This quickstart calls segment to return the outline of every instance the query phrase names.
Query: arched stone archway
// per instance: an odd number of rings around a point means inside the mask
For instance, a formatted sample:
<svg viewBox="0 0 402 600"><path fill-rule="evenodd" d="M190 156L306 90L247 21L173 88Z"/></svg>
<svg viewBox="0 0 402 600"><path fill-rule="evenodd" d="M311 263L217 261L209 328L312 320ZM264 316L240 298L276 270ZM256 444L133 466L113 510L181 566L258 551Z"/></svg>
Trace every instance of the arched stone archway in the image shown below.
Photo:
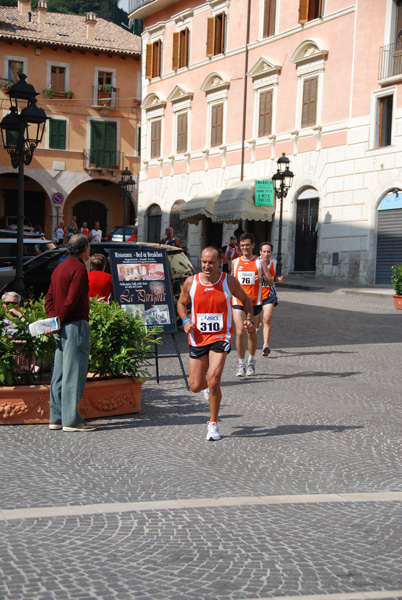
<svg viewBox="0 0 402 600"><path fill-rule="evenodd" d="M26 176L24 184L24 216L31 221L33 227L40 225L44 232L48 235L47 227L50 210L49 199L47 194L41 185L33 179ZM4 173L0 175L0 217L5 216L16 216L17 212L18 196L18 175L13 173Z"/></svg>
<svg viewBox="0 0 402 600"><path fill-rule="evenodd" d="M83 222L87 222L89 229L93 228L95 222L99 220L101 232L106 233L106 225L108 221L107 216L108 210L101 202L90 200L86 200L77 203L73 208L74 215L77 217L78 226L81 227Z"/></svg>

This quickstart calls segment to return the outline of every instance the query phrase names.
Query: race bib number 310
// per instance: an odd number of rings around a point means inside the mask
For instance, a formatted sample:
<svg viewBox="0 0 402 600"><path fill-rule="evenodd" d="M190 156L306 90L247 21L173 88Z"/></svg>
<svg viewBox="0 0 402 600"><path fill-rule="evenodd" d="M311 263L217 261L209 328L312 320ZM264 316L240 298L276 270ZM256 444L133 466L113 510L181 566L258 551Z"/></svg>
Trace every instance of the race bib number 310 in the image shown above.
<svg viewBox="0 0 402 600"><path fill-rule="evenodd" d="M241 271L238 275L239 280L241 285L254 285L255 283L255 273L254 271L250 272L245 271Z"/></svg>
<svg viewBox="0 0 402 600"><path fill-rule="evenodd" d="M209 333L218 332L222 330L223 326L223 313L212 314L214 313L203 313L201 314L197 314L197 327L201 332L205 333Z"/></svg>

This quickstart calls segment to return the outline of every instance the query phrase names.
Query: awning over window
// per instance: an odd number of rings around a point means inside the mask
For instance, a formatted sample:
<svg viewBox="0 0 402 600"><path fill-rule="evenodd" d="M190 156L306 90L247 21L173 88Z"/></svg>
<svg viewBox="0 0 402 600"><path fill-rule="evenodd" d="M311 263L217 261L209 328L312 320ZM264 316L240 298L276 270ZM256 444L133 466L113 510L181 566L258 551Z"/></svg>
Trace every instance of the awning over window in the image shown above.
<svg viewBox="0 0 402 600"><path fill-rule="evenodd" d="M242 220L259 221L271 221L275 212L275 206L255 206L255 180L247 180L249 181L236 182L222 192L215 203L212 219L213 222L237 223Z"/></svg>
<svg viewBox="0 0 402 600"><path fill-rule="evenodd" d="M214 210L214 204L219 194L217 193L193 198L182 207L179 219L197 225L202 218L203 217L211 218Z"/></svg>

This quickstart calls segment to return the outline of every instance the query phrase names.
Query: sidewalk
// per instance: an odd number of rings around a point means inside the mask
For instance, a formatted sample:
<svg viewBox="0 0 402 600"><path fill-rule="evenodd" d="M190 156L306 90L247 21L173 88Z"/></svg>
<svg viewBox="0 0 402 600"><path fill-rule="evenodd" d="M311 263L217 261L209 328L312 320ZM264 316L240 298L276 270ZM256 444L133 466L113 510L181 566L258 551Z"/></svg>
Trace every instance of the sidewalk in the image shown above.
<svg viewBox="0 0 402 600"><path fill-rule="evenodd" d="M311 291L318 291L326 293L335 293L344 294L363 295L376 297L391 296L395 293L391 284L389 286L369 285L363 287L357 284L348 284L325 280L319 280L311 278L305 278L301 276L289 275L290 276L285 276L282 284L278 284L278 289L287 288Z"/></svg>

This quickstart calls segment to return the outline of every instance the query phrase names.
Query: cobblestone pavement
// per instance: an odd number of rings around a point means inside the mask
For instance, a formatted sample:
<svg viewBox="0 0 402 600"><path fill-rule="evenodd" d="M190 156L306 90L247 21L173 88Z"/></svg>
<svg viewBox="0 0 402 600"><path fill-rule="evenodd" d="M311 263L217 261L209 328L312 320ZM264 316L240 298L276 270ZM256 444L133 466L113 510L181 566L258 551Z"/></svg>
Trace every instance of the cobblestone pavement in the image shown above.
<svg viewBox="0 0 402 600"><path fill-rule="evenodd" d="M402 311L395 311L391 298L341 294L335 291L283 289L274 316L270 358L258 358L255 377L235 379L236 353L229 354L223 380L223 398L220 417L221 442L205 442L208 408L202 394L188 393L176 358L160 358L161 384L154 379L144 385L141 415L98 420L98 432L86 435L47 430L46 426L4 426L0 428L1 471L0 506L0 598L10 600L108 599L125 600L252 600L272 598L347 600L402 598L402 404L401 395ZM186 339L182 331L176 335L187 371ZM172 351L169 335L162 351Z"/></svg>

